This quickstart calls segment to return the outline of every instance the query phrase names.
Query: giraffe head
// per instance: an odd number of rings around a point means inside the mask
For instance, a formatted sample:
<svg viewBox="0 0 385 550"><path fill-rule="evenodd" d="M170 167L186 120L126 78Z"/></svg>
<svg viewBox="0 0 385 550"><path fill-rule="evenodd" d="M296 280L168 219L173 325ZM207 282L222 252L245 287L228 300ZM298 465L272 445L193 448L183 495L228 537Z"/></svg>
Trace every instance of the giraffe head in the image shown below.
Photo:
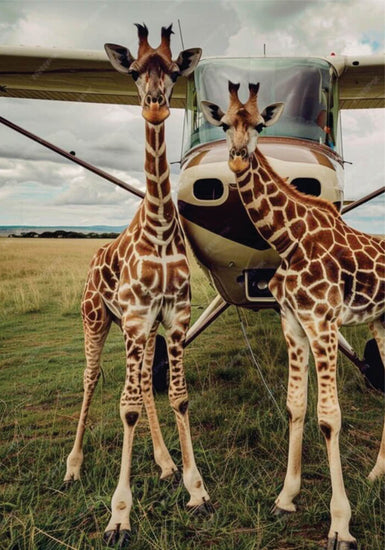
<svg viewBox="0 0 385 550"><path fill-rule="evenodd" d="M225 132L229 147L229 166L232 171L237 173L249 168L250 164L250 159L254 152L256 147L259 134L265 126L270 126L278 120L283 110L284 103L275 103L270 105L260 112L257 105L257 96L259 88L259 84L249 84L249 97L246 103L242 103L239 99L238 94L240 84L235 84L229 81L230 102L226 113L223 112L219 106L207 101L201 101L201 108L208 122L216 126L221 126Z"/></svg>
<svg viewBox="0 0 385 550"><path fill-rule="evenodd" d="M120 72L132 76L137 86L143 117L152 124L158 124L164 121L169 115L169 104L174 84L179 76L187 76L192 73L199 61L202 52L200 48L193 48L182 51L177 59L173 62L170 46L170 38L173 33L172 26L161 28L161 44L155 49L148 44L148 28L144 25L136 24L138 31L139 46L136 60L126 47L113 44L105 44L105 50L113 67Z"/></svg>

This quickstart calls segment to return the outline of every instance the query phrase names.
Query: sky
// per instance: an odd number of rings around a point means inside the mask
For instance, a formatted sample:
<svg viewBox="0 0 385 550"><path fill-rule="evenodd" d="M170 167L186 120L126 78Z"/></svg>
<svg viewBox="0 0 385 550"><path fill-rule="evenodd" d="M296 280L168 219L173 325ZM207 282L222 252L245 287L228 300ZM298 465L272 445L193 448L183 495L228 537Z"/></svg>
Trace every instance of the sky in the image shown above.
<svg viewBox="0 0 385 550"><path fill-rule="evenodd" d="M204 56L245 56L262 55L265 43L268 55L301 55L326 56L333 52L348 55L368 55L384 52L384 32L385 10L383 0L254 0L250 1L206 0L129 0L71 1L0 0L0 44L80 49L103 50L104 43L111 42L126 45L136 55L137 45L136 22L145 23L150 31L149 42L155 46L159 43L160 27L174 23L175 35L171 38L174 59L183 48L178 31L178 19L182 27L184 47L202 47ZM0 125L0 225L71 226L105 225L120 226L128 224L139 203L139 199ZM67 150L75 150L79 157L144 190L144 123L139 107L0 98L1 115ZM342 119L344 159L352 164L345 164L345 199L355 199L385 183L385 109L343 111ZM183 109L173 109L166 123L167 153L171 168L172 189L177 190L183 127ZM348 222L359 229L375 233L385 233L385 205L383 196L345 217Z"/></svg>

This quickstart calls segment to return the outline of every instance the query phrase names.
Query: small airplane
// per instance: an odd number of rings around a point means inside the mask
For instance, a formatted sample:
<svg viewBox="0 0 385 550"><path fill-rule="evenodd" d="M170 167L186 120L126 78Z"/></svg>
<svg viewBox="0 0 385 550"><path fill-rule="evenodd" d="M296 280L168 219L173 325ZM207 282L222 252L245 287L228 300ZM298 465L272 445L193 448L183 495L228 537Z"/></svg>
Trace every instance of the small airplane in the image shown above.
<svg viewBox="0 0 385 550"><path fill-rule="evenodd" d="M284 114L276 125L263 129L258 145L275 170L300 191L327 199L335 204L342 214L385 192L383 187L348 205L344 204L344 164L340 115L342 109L380 108L385 106L384 87L385 55L345 56L332 54L327 57L295 57L207 58L201 60L193 76L176 80L170 107L185 109L184 142L177 202L181 220L194 255L217 292L216 296L188 332L186 346L190 343L230 305L256 310L278 308L267 285L279 263L279 257L258 234L243 208L239 198L233 173L227 167L228 151L223 130L207 124L199 106L201 101L208 99L218 104L226 104L225 92L228 80L241 83L241 89L247 89L246 83L257 80L263 83L260 104L265 106L278 101L285 102ZM137 91L132 79L115 71L110 64L104 51L67 51L52 49L0 46L0 97L40 99L138 105ZM360 369L372 386L384 391L384 370L375 340L369 340L361 360L340 333L339 349ZM142 192L0 116L1 123L53 150L72 161L141 197ZM160 390L166 386L167 364L164 344L159 336L154 365L154 386Z"/></svg>

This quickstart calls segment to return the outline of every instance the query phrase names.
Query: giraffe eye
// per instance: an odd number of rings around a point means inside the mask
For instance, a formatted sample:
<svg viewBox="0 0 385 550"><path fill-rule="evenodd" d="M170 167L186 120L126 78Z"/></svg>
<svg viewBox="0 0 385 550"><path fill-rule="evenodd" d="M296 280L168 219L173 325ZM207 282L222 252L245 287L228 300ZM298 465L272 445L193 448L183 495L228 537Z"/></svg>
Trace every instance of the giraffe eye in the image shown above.
<svg viewBox="0 0 385 550"><path fill-rule="evenodd" d="M130 74L131 74L131 75L135 82L137 80L139 76L139 72L134 70L132 70L128 73Z"/></svg>
<svg viewBox="0 0 385 550"><path fill-rule="evenodd" d="M175 71L170 74L170 79L171 77L172 82L176 82L177 78L180 76L180 72L179 71Z"/></svg>
<svg viewBox="0 0 385 550"><path fill-rule="evenodd" d="M263 129L265 126L265 124L261 123L257 125L256 128L257 132L260 133L261 133Z"/></svg>

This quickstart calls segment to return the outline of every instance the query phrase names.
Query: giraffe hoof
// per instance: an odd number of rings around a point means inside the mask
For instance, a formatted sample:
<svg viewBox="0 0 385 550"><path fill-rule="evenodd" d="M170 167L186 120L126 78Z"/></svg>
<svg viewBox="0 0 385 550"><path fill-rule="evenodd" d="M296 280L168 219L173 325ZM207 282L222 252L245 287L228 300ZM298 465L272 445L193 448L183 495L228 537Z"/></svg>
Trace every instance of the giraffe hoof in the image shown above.
<svg viewBox="0 0 385 550"><path fill-rule="evenodd" d="M177 470L173 472L172 476L169 477L169 479L171 483L172 488L175 490L181 485L182 481L182 477L181 473Z"/></svg>
<svg viewBox="0 0 385 550"><path fill-rule="evenodd" d="M182 478L181 474L177 468L173 469L161 470L160 477L159 479L162 481L172 481L174 484L175 480L179 485L179 483Z"/></svg>
<svg viewBox="0 0 385 550"><path fill-rule="evenodd" d="M200 505L188 507L188 510L192 515L197 516L210 516L214 514L215 513L215 509L213 505L210 500L208 501L204 501L204 503Z"/></svg>
<svg viewBox="0 0 385 550"><path fill-rule="evenodd" d="M131 538L131 531L126 529L118 529L114 530L106 531L103 536L103 541L105 545L109 547L116 546L120 549L127 548Z"/></svg>
<svg viewBox="0 0 385 550"><path fill-rule="evenodd" d="M290 511L285 509L282 509L276 505L272 508L271 513L278 518L283 518L287 517L295 512L295 510Z"/></svg>
<svg viewBox="0 0 385 550"><path fill-rule="evenodd" d="M333 537L328 539L328 543L326 549L327 550L357 550L358 546L356 541L338 541L336 537Z"/></svg>
<svg viewBox="0 0 385 550"><path fill-rule="evenodd" d="M160 478L161 482L167 482L171 488L172 490L176 490L181 486L182 482L182 476L179 470L174 470L169 474L165 476L162 475Z"/></svg>
<svg viewBox="0 0 385 550"><path fill-rule="evenodd" d="M64 480L61 486L61 489L64 491L66 491L72 488L72 486L76 484L76 480L73 478L72 478L68 480Z"/></svg>

